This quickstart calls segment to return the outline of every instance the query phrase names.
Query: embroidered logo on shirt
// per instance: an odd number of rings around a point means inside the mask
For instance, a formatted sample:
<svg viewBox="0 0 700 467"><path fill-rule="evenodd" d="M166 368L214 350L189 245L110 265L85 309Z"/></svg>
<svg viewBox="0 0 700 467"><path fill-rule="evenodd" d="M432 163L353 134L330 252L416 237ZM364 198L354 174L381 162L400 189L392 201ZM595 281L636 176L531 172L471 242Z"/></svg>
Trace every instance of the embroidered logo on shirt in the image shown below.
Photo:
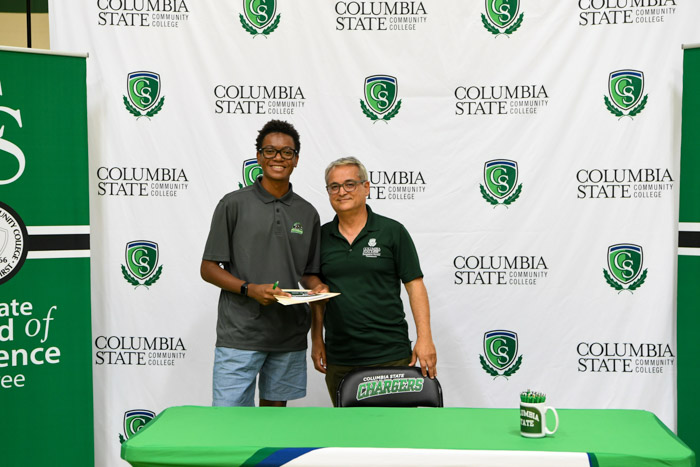
<svg viewBox="0 0 700 467"><path fill-rule="evenodd" d="M292 233L294 233L302 235L303 233L303 228L301 224L302 223L297 222L295 223L294 223L290 231Z"/></svg>
<svg viewBox="0 0 700 467"><path fill-rule="evenodd" d="M377 243L375 238L370 238L368 242L368 246L363 248L363 256L371 258L377 257L381 256L381 248L376 246Z"/></svg>

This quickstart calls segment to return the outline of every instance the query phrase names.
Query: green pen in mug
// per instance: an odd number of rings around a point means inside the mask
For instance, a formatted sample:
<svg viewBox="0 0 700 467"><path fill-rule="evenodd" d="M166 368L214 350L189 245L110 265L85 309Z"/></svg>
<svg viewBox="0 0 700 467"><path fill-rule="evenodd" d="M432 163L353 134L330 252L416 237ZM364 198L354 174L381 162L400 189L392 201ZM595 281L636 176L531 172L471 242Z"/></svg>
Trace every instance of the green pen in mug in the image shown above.
<svg viewBox="0 0 700 467"><path fill-rule="evenodd" d="M557 411L553 407L545 405L546 395L542 393L535 392L528 390L521 393L520 412L520 427L521 435L525 437L538 438L553 434L557 431L559 422ZM546 415L548 411L553 412L555 419L555 426L553 430L548 430L546 419Z"/></svg>

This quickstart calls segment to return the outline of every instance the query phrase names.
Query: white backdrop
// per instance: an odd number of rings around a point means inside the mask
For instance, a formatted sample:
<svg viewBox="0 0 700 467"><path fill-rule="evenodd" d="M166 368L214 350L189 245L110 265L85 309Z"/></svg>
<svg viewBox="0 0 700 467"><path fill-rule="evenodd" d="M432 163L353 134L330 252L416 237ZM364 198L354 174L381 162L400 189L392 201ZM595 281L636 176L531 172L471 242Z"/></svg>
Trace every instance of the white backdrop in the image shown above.
<svg viewBox="0 0 700 467"><path fill-rule="evenodd" d="M371 173L373 210L403 222L416 241L431 301L432 325L446 406L516 407L519 392L528 388L545 392L554 407L648 409L675 428L675 336L674 305L682 43L698 42L699 3L689 0L495 1L505 14L487 20L492 1L423 0L406 2L293 0L254 2L253 7L266 6L270 21L259 28L244 12L244 1L182 0L85 0L50 3L51 43L55 50L89 52L88 75L96 451L98 465L121 465L118 440L139 427L123 423L133 409L158 413L171 405L211 404L211 380L218 290L199 278L199 266L213 208L221 197L243 183L243 161L253 158L256 132L271 117L291 121L301 133L301 158L292 179L295 190L316 206L324 223L333 215L324 190L323 171L330 161L349 154L362 159ZM396 78L397 88L394 109L380 115L365 97L365 79L377 74ZM125 254L127 243L140 240L157 243L158 256L145 280L130 274ZM159 74L157 99L144 111L129 99L128 75L139 70ZM519 170L505 181L511 190L498 206L483 177L486 161L515 161ZM504 368L489 359L484 348L485 334L504 329L518 336ZM641 256L626 250L633 281L616 280L608 261L608 248L620 244L641 247ZM309 360L308 396L289 405L330 406L324 384ZM615 106L610 74L620 70L626 78L616 89L634 104ZM376 122L364 114L363 105L380 117Z"/></svg>

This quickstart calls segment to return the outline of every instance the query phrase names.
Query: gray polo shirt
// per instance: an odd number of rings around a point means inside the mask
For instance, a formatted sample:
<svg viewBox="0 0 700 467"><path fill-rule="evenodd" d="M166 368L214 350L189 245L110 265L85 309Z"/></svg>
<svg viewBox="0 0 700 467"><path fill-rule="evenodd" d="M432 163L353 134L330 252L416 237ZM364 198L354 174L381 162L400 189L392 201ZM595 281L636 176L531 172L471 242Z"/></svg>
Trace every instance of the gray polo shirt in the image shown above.
<svg viewBox="0 0 700 467"><path fill-rule="evenodd" d="M279 199L266 191L258 180L255 184L224 195L215 210L202 259L221 263L234 276L254 284L279 282L280 288L299 288L299 282L303 274L318 274L320 270L320 225L318 213L313 206L291 190ZM295 351L307 348L306 335L310 326L310 313L307 305L283 306L277 303L264 307L252 298L222 290L219 297L216 346L259 351Z"/></svg>

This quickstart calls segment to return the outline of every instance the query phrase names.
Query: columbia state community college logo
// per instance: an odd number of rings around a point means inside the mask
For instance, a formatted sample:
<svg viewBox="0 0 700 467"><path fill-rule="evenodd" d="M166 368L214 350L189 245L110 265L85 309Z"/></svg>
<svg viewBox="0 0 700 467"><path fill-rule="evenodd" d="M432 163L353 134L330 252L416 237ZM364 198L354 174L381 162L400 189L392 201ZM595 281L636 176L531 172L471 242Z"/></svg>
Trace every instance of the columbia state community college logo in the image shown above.
<svg viewBox="0 0 700 467"><path fill-rule="evenodd" d="M387 122L398 114L402 101L397 99L398 93L398 83L395 77L387 75L373 75L365 78L364 85L364 93L365 99L360 101L361 107L364 115L375 122L380 121Z"/></svg>
<svg viewBox="0 0 700 467"><path fill-rule="evenodd" d="M485 0L485 7L486 13L481 15L483 26L495 36L504 35L508 36L517 30L521 25L523 21L524 13L518 15L520 4L520 0Z"/></svg>
<svg viewBox="0 0 700 467"><path fill-rule="evenodd" d="M123 96L123 101L127 110L138 119L143 116L150 118L156 115L163 108L165 96L160 97L161 87L161 82L160 75L156 73L148 71L138 71L127 74L127 95Z"/></svg>
<svg viewBox="0 0 700 467"><path fill-rule="evenodd" d="M123 426L124 434L119 434L119 441L122 443L134 435L155 417L155 412L143 409L136 409L132 410L129 410L124 413Z"/></svg>
<svg viewBox="0 0 700 467"><path fill-rule="evenodd" d="M576 344L576 355L578 359L577 371L591 373L607 373L636 374L650 376L666 372L673 372L676 362L674 352L669 343L661 342L589 341L585 341Z"/></svg>
<svg viewBox="0 0 700 467"><path fill-rule="evenodd" d="M607 254L608 269L603 271L606 282L619 293L624 290L632 292L638 288L645 282L647 275L647 268L642 271L643 261L643 250L641 246L632 244L616 244L609 247Z"/></svg>
<svg viewBox="0 0 700 467"><path fill-rule="evenodd" d="M253 185L258 177L262 175L263 172L261 167L258 163L256 158L251 158L253 159L248 159L243 162L242 169L243 183L239 183L239 189L245 186L249 186Z"/></svg>
<svg viewBox="0 0 700 467"><path fill-rule="evenodd" d="M351 1L336 1L335 6L335 30L340 31L386 31L402 33L407 32L414 32L420 27L418 26L427 22L428 14L422 1L406 1L384 2L369 0L353 0Z"/></svg>
<svg viewBox="0 0 700 467"><path fill-rule="evenodd" d="M239 18L243 29L255 37L262 34L265 37L274 31L279 26L281 15L278 13L275 17L276 9L276 0L243 0L243 14L239 14Z"/></svg>
<svg viewBox="0 0 700 467"><path fill-rule="evenodd" d="M368 199L373 200L388 200L415 201L426 192L426 188L427 184L424 176L421 171L407 170L379 170L375 171L369 171L370 191L369 189Z"/></svg>
<svg viewBox="0 0 700 467"><path fill-rule="evenodd" d="M126 265L121 266L122 273L125 280L135 287L144 286L147 288L156 282L160 277L163 267L162 265L158 266L159 256L158 244L154 242L145 240L132 241L127 243L125 249L125 253Z"/></svg>
<svg viewBox="0 0 700 467"><path fill-rule="evenodd" d="M638 167L634 168L586 168L576 171L577 193L577 199L630 199L635 198L647 199L660 198L671 193L674 187L674 180L669 169L660 167Z"/></svg>
<svg viewBox="0 0 700 467"><path fill-rule="evenodd" d="M545 86L541 84L511 85L478 84L464 84L456 87L454 92L455 100L455 115L462 116L504 116L509 115L532 116L541 113L542 109L548 106L550 98Z"/></svg>
<svg viewBox="0 0 700 467"><path fill-rule="evenodd" d="M641 71L628 69L624 70L620 70L610 73L608 81L608 89L609 97L604 95L604 101L608 111L619 118L626 117L632 118L640 113L645 107L647 103L648 94L642 97L644 88L644 75Z"/></svg>
<svg viewBox="0 0 700 467"><path fill-rule="evenodd" d="M175 167L150 167L102 166L97 169L96 175L98 180L97 185L99 196L153 197L162 197L171 198L176 197L182 192L188 190L190 182L184 169Z"/></svg>
<svg viewBox="0 0 700 467"><path fill-rule="evenodd" d="M224 115L289 115L296 114L299 109L304 108L306 99L300 86L289 84L264 85L258 84L217 84L214 88L215 106L214 113Z"/></svg>
<svg viewBox="0 0 700 467"><path fill-rule="evenodd" d="M187 355L187 350L181 337L173 336L147 336L101 335L94 338L95 354L94 364L99 366L106 365L131 366L147 366L172 367L185 359Z"/></svg>
<svg viewBox="0 0 700 467"><path fill-rule="evenodd" d="M663 23L670 19L677 14L676 0L578 0L576 3L579 11L578 16L580 26L605 26L626 28L633 24L663 27Z"/></svg>
<svg viewBox="0 0 700 467"><path fill-rule="evenodd" d="M483 343L484 355L479 356L482 367L487 373L495 378L502 376L507 378L517 372L522 363L522 355L518 356L518 337L516 333L508 330L495 330L484 333Z"/></svg>
<svg viewBox="0 0 700 467"><path fill-rule="evenodd" d="M96 4L98 11L97 26L104 26L134 28L178 28L188 22L190 18L190 11L185 0L151 0L147 1L123 0L97 0Z"/></svg>
<svg viewBox="0 0 700 467"><path fill-rule="evenodd" d="M503 206L507 207L519 198L522 190L522 183L517 186L518 174L518 167L517 162L511 160L500 159L488 161L484 165L484 185L480 185L480 189L482 196L486 201L494 206Z"/></svg>

